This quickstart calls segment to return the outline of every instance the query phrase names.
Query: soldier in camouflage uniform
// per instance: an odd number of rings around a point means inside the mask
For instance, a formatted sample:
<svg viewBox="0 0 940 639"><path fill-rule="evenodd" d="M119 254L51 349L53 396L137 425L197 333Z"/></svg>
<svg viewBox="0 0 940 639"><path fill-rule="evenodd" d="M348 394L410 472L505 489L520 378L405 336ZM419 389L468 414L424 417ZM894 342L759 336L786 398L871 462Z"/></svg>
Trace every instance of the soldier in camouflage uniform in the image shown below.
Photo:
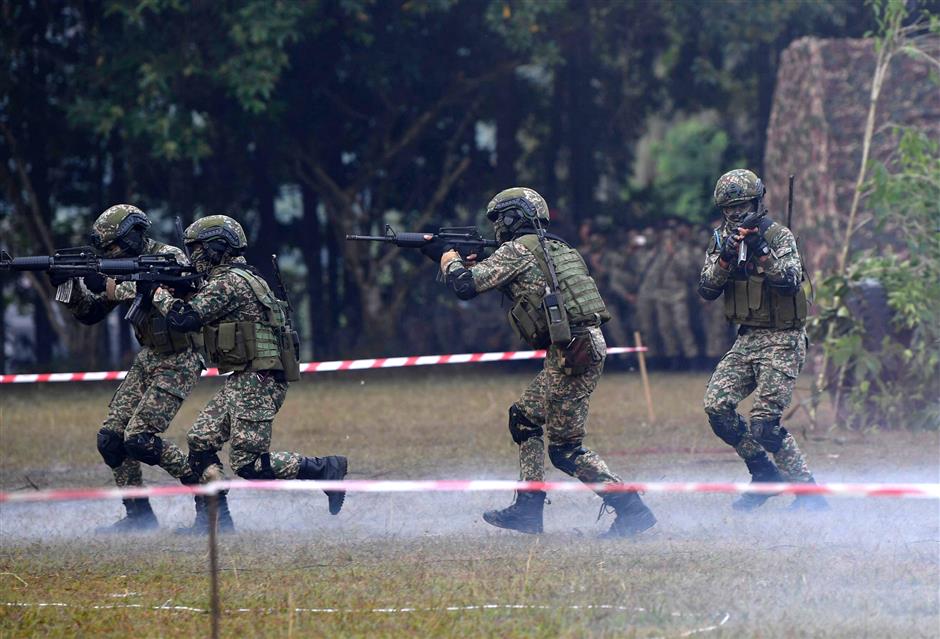
<svg viewBox="0 0 940 639"><path fill-rule="evenodd" d="M585 482L613 483L621 481L597 454L583 447L590 397L601 375L607 348L599 326L610 317L581 256L558 237L548 233L545 241L550 257L537 238L536 227L549 224L548 205L538 193L528 188L511 188L498 193L487 206L487 216L494 224L499 248L489 257L478 262L462 260L456 252L433 243L424 249L425 255L439 262L448 287L461 299L470 299L488 290L500 290L514 303L508 318L519 336L535 349L548 348L543 369L509 411L509 431L520 452L520 480L538 482L544 479L544 438L547 434L549 459L560 470ZM484 512L484 520L493 525L529 533L542 533L545 492L519 492L509 508ZM616 511L616 518L605 537L632 536L654 525L656 519L636 493L602 493L603 503ZM552 344L542 303L549 279L547 259L554 265L573 337L566 348Z"/></svg>
<svg viewBox="0 0 940 639"><path fill-rule="evenodd" d="M655 293L657 322L663 346L663 351L669 370L677 370L685 368L698 357L698 346L690 324L691 316L689 301L689 284L690 256L682 239L677 225L673 224L663 232L660 251L662 255L652 265L657 269L658 286Z"/></svg>
<svg viewBox="0 0 940 639"><path fill-rule="evenodd" d="M804 457L791 434L780 423L781 415L791 401L793 388L806 356L806 298L802 287L803 269L795 238L789 229L768 217L763 201L764 185L752 171L738 169L725 174L717 182L714 198L724 217L724 224L715 233L700 276L699 294L707 300L714 300L723 294L726 319L740 326L735 344L719 363L708 384L704 402L710 425L718 437L733 447L746 463L754 482L814 482ZM735 510L754 510L771 496L762 494L745 494L734 503ZM756 390L750 424L735 410L739 402ZM826 508L825 500L819 496L797 496L793 507ZM762 213L755 227L748 228L740 226L744 218L755 212ZM742 241L747 249L746 261L739 263L739 249ZM767 456L773 454L776 464Z"/></svg>
<svg viewBox="0 0 940 639"><path fill-rule="evenodd" d="M203 333L207 356L223 373L232 372L225 379L222 388L200 413L188 434L189 464L202 483L223 477L218 453L226 441L231 443L230 462L236 474L245 479L305 479L341 480L347 473L347 458L340 456L308 457L292 452L269 452L273 419L285 400L289 382L299 379L297 352L299 341L291 328L284 303L277 299L261 275L240 256L248 244L243 229L234 219L223 215L214 215L196 221L186 229L184 238L198 272L206 274L205 282L188 301L180 299L164 300L161 305L170 326L177 330ZM206 500L197 496L194 532L207 530ZM346 493L331 490L327 493L330 514L339 514Z"/></svg>
<svg viewBox="0 0 940 639"><path fill-rule="evenodd" d="M97 447L105 462L111 468L117 487L142 486L141 462L159 466L184 483L197 483L182 451L171 442L162 440L159 435L164 432L199 378L203 366L202 359L194 348L196 336L168 330L164 318L152 309L147 318L133 329L142 347L110 403L107 417L97 436ZM91 238L93 246L100 255L111 258L138 256L144 254L172 254L180 263L187 264L184 253L175 247L156 242L145 235L151 223L143 211L131 205L122 204L109 207L94 223ZM137 291L133 282L116 283L111 279L96 275L54 284L70 286L67 307L81 323L93 324L103 320L118 305L133 300ZM147 498L124 499L127 516L111 526L98 529L103 532L120 532L154 529L158 523Z"/></svg>

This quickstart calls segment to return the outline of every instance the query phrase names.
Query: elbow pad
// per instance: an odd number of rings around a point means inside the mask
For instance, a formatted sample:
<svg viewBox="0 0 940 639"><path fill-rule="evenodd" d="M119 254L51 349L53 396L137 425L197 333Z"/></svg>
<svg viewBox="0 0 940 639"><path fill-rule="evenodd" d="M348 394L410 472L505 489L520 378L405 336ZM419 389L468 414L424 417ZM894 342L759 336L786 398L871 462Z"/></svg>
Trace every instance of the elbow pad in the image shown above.
<svg viewBox="0 0 940 639"><path fill-rule="evenodd" d="M461 266L448 271L446 275L446 284L452 289L459 299L464 300L468 300L478 295L471 272L467 269Z"/></svg>
<svg viewBox="0 0 940 639"><path fill-rule="evenodd" d="M198 314L188 303L178 300L172 307L166 316L167 325L171 329L178 332L195 332L201 329L203 325L202 320Z"/></svg>
<svg viewBox="0 0 940 639"><path fill-rule="evenodd" d="M800 274L794 269L790 268L785 270L779 278L767 276L767 281L768 285L779 294L785 296L792 296L796 295L800 288Z"/></svg>

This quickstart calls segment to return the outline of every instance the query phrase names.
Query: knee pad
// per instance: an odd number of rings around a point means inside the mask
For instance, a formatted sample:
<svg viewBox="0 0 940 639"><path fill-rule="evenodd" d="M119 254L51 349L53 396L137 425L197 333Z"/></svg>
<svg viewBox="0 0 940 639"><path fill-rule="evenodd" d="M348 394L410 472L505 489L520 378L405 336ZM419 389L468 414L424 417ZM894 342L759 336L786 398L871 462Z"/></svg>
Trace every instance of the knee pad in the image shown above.
<svg viewBox="0 0 940 639"><path fill-rule="evenodd" d="M509 408L509 418L508 427L514 442L518 445L533 437L541 437L543 434L543 428L532 422L515 403Z"/></svg>
<svg viewBox="0 0 940 639"><path fill-rule="evenodd" d="M783 441L788 434L787 430L781 426L779 418L768 420L752 420L751 427L752 434L757 442L761 444L765 450L771 453L778 453L782 445Z"/></svg>
<svg viewBox="0 0 940 639"><path fill-rule="evenodd" d="M101 428L97 435L97 448L105 463L111 468L119 468L127 457L127 453L125 449L123 434L117 432L106 428Z"/></svg>
<svg viewBox="0 0 940 639"><path fill-rule="evenodd" d="M741 441L746 433L746 424L741 416L735 412L730 414L709 414L708 417L710 425L715 434L723 441L733 447L736 447Z"/></svg>
<svg viewBox="0 0 940 639"><path fill-rule="evenodd" d="M238 476L242 478L251 480L256 479L277 479L271 467L270 460L270 453L263 453L256 459L260 461L261 471L255 471L255 464L254 459L252 462L241 467L235 471Z"/></svg>
<svg viewBox="0 0 940 639"><path fill-rule="evenodd" d="M218 456L216 451L196 451L190 450L188 454L188 462L193 473L197 477L201 478L208 467L215 465L221 466L221 461Z"/></svg>
<svg viewBox="0 0 940 639"><path fill-rule="evenodd" d="M558 445L550 444L548 448L549 456L552 463L555 467L569 475L574 476L576 469L576 459L586 451L580 444L568 444Z"/></svg>
<svg viewBox="0 0 940 639"><path fill-rule="evenodd" d="M160 460L163 448L163 442L159 437L151 433L141 433L129 437L125 440L124 445L128 456L141 462L150 465L158 465Z"/></svg>

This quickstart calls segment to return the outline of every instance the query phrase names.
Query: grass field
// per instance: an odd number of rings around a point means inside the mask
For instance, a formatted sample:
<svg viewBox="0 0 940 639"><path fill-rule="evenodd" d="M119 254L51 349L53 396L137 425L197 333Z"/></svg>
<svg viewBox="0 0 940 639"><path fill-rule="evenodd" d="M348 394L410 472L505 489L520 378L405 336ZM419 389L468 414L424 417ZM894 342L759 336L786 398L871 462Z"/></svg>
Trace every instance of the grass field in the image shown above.
<svg viewBox="0 0 940 639"><path fill-rule="evenodd" d="M777 497L751 516L731 512L729 495L649 495L660 524L635 540L597 541L611 516L595 521L600 500L586 493L557 493L546 508L546 534L536 538L495 529L482 522L481 511L509 503L508 493L352 495L339 517L329 517L322 494L240 494L229 497L239 533L224 537L220 546L223 637L377 636L624 637L936 637L940 632L940 508L935 500L837 499L828 513L799 514L786 511L788 498ZM119 517L117 502L0 505L0 637L63 636L206 636L209 622L205 540L174 536L171 528L190 522L193 507L187 498L166 498L153 501L163 529L155 534L103 539L92 530ZM383 371L311 376L295 385L275 424L274 450L349 455L352 478L516 478L516 451L506 430L506 411L536 367L491 365L397 372ZM658 422L648 424L637 374L609 373L594 396L587 443L627 480L746 480L744 465L711 434L700 408L705 375L660 375L652 377ZM112 483L94 448L94 437L115 384L4 386L0 411L0 485L6 490ZM820 481L939 481L938 433L851 433L838 430L810 430L798 417L790 424ZM183 443L186 427L218 383L204 380L172 426L168 437ZM149 483L170 483L161 470L144 471Z"/></svg>

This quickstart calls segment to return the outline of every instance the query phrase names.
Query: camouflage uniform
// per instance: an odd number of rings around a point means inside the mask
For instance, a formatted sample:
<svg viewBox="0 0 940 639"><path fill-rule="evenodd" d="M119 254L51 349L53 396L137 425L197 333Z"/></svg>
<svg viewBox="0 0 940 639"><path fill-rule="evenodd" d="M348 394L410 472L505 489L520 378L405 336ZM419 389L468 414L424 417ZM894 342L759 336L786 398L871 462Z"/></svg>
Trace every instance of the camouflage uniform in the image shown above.
<svg viewBox="0 0 940 639"><path fill-rule="evenodd" d="M557 469L586 483L617 483L621 481L595 452L583 447L590 399L602 373L607 350L600 326L610 316L581 255L558 238L548 235L541 242L535 238L549 221L547 202L531 188L517 187L499 192L487 206L487 217L493 222L499 246L490 257L474 264L466 263L455 255L442 257L425 250L430 259L440 260L447 284L461 300L492 290L499 290L514 303L509 316L513 328L531 347L548 347L542 370L509 410L509 431L519 448L521 481L542 481L544 477L545 445L543 437L547 435L549 459ZM541 533L545 491L519 492L509 508L484 512L483 519L492 525L530 533ZM636 493L600 493L606 507L612 508L618 514L606 537L632 536L656 524L655 518ZM552 263L558 292L563 294L570 335L553 333L543 308L547 303L548 275Z"/></svg>
<svg viewBox="0 0 940 639"><path fill-rule="evenodd" d="M620 478L609 470L605 462L595 453L582 447L590 399L601 375L607 347L599 327L588 327L588 331L600 361L578 376L565 373L563 354L557 346L549 346L543 368L512 407L525 418L514 438L520 440L520 480L541 481L544 477L544 448L543 433L547 435L551 460L560 470L585 482L619 482ZM545 290L546 282L533 254L516 240L501 245L491 256L469 268L477 293L498 289L514 300L534 291L541 293ZM458 260L449 264L448 273L464 265Z"/></svg>
<svg viewBox="0 0 940 639"><path fill-rule="evenodd" d="M225 378L222 387L199 414L187 436L189 448L192 453L218 453L226 441L231 442L230 459L232 468L242 474L264 476L281 479L296 479L303 455L290 452L279 452L267 454L270 446L273 420L286 398L288 383L274 371L249 371L235 371ZM265 309L245 279L232 271L228 265L247 266L244 258L236 257L226 264L213 268L204 283L188 303L206 325L228 322L264 322ZM200 481L207 481L221 476L221 463L212 463L201 469ZM167 310L174 300L168 300Z"/></svg>
<svg viewBox="0 0 940 639"><path fill-rule="evenodd" d="M751 424L777 423L791 401L793 389L806 357L806 335L804 329L742 328L732 348L720 361L708 384L704 400L706 413L710 416L726 417L735 413L737 405L752 392L757 391L751 411ZM782 277L785 272L802 274L802 267L795 238L789 230L784 228L769 245L775 257L760 269L768 275ZM793 481L807 482L813 480L804 457L791 434L786 433L778 451L772 451L776 462L786 478ZM722 268L718 262L718 251L713 248L706 256L699 285L720 290L725 286L731 271ZM734 449L746 461L762 454L766 451L759 441L763 435L749 428ZM734 223L725 223L719 232L722 240L737 227Z"/></svg>
<svg viewBox="0 0 940 639"><path fill-rule="evenodd" d="M662 250L661 241L661 235L650 235L650 242L643 250L638 253L638 279L636 309L635 313L637 328L641 334L641 338L644 344L649 350L648 356L656 358L663 355L663 346L660 332L658 326L656 308L661 279L666 267L668 258Z"/></svg>
<svg viewBox="0 0 940 639"><path fill-rule="evenodd" d="M658 286L655 292L655 301L657 321L663 345L663 355L668 358L684 357L693 358L698 357L698 347L690 323L691 315L689 303L689 285L690 256L685 246L677 246L674 232L670 238L666 239L662 257L656 262Z"/></svg>
<svg viewBox="0 0 940 639"><path fill-rule="evenodd" d="M109 405L109 410L102 429L119 434L125 442L139 436L158 435L166 431L171 421L199 378L204 365L199 353L191 349L176 353L163 354L145 345L137 355L125 378L116 391ZM116 285L112 299L108 299L105 293L94 294L82 284L78 287L76 295L66 306L78 318L102 318L116 306L133 300L136 294L134 282L124 282ZM167 440L163 440L158 464L176 479L189 478L191 471L186 456L179 447ZM128 456L118 455L124 459L111 469L118 487L143 485L140 462ZM187 261L181 249L147 239L142 254L172 254L183 264ZM162 299L170 299L170 294L159 288L154 295L155 306Z"/></svg>

